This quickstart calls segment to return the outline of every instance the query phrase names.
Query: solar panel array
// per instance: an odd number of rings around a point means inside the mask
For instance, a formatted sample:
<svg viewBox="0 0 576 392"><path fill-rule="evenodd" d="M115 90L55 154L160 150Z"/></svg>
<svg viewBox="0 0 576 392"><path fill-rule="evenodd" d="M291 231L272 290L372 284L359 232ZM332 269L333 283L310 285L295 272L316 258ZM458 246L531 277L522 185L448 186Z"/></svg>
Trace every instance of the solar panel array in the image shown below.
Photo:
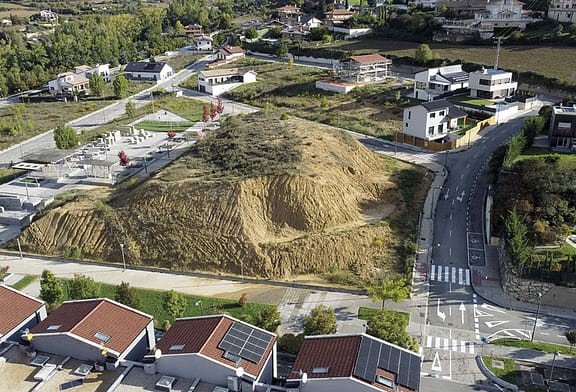
<svg viewBox="0 0 576 392"><path fill-rule="evenodd" d="M374 383L376 379L376 372L377 368L389 371L396 374L396 383L407 387L414 390L419 390L421 359L417 355L368 337L363 336L360 345L353 375L370 383Z"/></svg>
<svg viewBox="0 0 576 392"><path fill-rule="evenodd" d="M236 321L230 328L218 346L221 349L229 352L247 360L256 363L260 362L273 336Z"/></svg>

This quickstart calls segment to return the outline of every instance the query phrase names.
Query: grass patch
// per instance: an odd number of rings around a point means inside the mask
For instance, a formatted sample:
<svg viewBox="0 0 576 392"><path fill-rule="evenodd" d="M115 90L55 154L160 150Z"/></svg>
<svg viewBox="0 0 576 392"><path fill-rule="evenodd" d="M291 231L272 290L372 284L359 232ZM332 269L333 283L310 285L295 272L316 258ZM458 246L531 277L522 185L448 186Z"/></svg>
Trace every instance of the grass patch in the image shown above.
<svg viewBox="0 0 576 392"><path fill-rule="evenodd" d="M3 184L9 182L26 173L26 171L25 170L21 170L9 168L0 168L0 184Z"/></svg>
<svg viewBox="0 0 576 392"><path fill-rule="evenodd" d="M190 295L183 295L186 299L186 308L183 317L191 317L214 314L227 314L233 317L240 318L249 317L254 318L258 311L275 307L271 305L251 303L240 306L237 301L224 299L206 297ZM163 306L164 296L167 291L160 291L138 288L136 288L141 304L139 310L153 316L157 324L157 328L161 328L164 320L174 321ZM107 298L114 299L116 291L116 286L103 283L99 283L100 287L100 296ZM201 300L201 305L194 305Z"/></svg>
<svg viewBox="0 0 576 392"><path fill-rule="evenodd" d="M481 106L489 106L493 105L493 102L485 99L471 97L464 95L456 95L458 96L453 96L449 98L449 100L454 101L456 101L471 104Z"/></svg>
<svg viewBox="0 0 576 392"><path fill-rule="evenodd" d="M21 290L28 286L29 285L37 279L37 276L33 275L25 275L24 277L15 283L9 286L17 290Z"/></svg>
<svg viewBox="0 0 576 392"><path fill-rule="evenodd" d="M204 55L191 53L189 54L178 55L173 57L169 57L161 61L164 61L173 68L175 72L177 72L183 69L187 66L197 61L203 57Z"/></svg>
<svg viewBox="0 0 576 392"><path fill-rule="evenodd" d="M513 359L505 358L499 358L486 356L482 356L483 360L487 368L494 374L498 377L513 384L517 384L519 382L517 380L520 375L520 371L516 370L515 362ZM501 362L504 364L503 368L493 366L492 360Z"/></svg>
<svg viewBox="0 0 576 392"><path fill-rule="evenodd" d="M531 342L527 340L503 339L497 339L489 343L491 344L500 345L510 347L529 349L536 350L548 353L558 352L562 355L566 355L573 356L575 355L574 351L571 347L542 342Z"/></svg>
<svg viewBox="0 0 576 392"><path fill-rule="evenodd" d="M135 125L137 128L155 132L167 132L169 131L182 132L194 125L194 122L173 122L159 121L146 120L136 123Z"/></svg>
<svg viewBox="0 0 576 392"><path fill-rule="evenodd" d="M364 320L369 320L381 311L381 309L377 308L360 307L358 313L358 318ZM407 312L396 311L388 309L382 310L386 313L395 313L401 316L405 320L406 326L409 322L410 314Z"/></svg>

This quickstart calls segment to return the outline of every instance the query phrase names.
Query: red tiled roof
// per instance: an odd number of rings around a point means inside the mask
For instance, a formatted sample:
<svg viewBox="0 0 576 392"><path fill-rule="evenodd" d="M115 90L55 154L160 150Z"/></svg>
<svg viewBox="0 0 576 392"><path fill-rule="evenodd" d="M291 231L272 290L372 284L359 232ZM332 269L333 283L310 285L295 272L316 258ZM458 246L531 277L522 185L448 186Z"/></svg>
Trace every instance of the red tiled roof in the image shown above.
<svg viewBox="0 0 576 392"><path fill-rule="evenodd" d="M356 12L343 9L334 9L334 10L326 12L325 15L325 16L334 15L352 15Z"/></svg>
<svg viewBox="0 0 576 392"><path fill-rule="evenodd" d="M120 354L127 349L152 320L152 316L143 313L108 299L94 299L86 300L65 302L40 323L31 330L32 334L39 335L61 334L66 332L100 345L102 341L94 336L97 332L110 336L109 340L104 343L104 347ZM51 330L47 328L54 325L60 325L59 329Z"/></svg>
<svg viewBox="0 0 576 392"><path fill-rule="evenodd" d="M352 376L361 340L361 335L349 336L334 336L312 337L306 338L301 347L293 367L293 372L306 372L309 378L319 378L350 377ZM312 368L321 368L328 368L328 372L316 374L312 372ZM287 378L296 378L293 374Z"/></svg>
<svg viewBox="0 0 576 392"><path fill-rule="evenodd" d="M278 12L283 12L298 13L302 13L300 10L300 8L292 5L288 5L278 8L277 9Z"/></svg>
<svg viewBox="0 0 576 392"><path fill-rule="evenodd" d="M241 323L256 329L254 326L224 315L177 319L166 333L164 337L158 342L157 346L161 351L163 356L172 354L175 355L198 353L215 360L225 365L235 368L239 366L243 367L245 373L257 378L263 369L276 341L276 336L271 333L258 329L268 334L272 337L260 362L255 363L242 358L240 362L236 363L223 357L225 351L218 347L231 326L235 323ZM181 350L169 350L170 347L176 345L185 345Z"/></svg>
<svg viewBox="0 0 576 392"><path fill-rule="evenodd" d="M233 46L229 47L226 47L219 50L229 54L242 53L244 53L244 50L239 46Z"/></svg>
<svg viewBox="0 0 576 392"><path fill-rule="evenodd" d="M0 284L0 335L4 335L11 331L43 306L44 302L36 299L20 292L7 286Z"/></svg>
<svg viewBox="0 0 576 392"><path fill-rule="evenodd" d="M378 54L370 54L368 55L363 55L351 56L352 60L361 64L369 64L380 63L389 61L387 58L382 56Z"/></svg>

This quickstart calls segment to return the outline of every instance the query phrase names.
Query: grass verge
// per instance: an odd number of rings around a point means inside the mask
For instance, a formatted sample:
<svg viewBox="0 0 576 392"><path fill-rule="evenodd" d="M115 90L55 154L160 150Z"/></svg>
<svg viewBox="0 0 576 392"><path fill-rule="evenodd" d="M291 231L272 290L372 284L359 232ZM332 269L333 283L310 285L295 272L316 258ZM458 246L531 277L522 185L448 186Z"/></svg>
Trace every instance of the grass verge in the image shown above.
<svg viewBox="0 0 576 392"><path fill-rule="evenodd" d="M513 359L505 358L501 358L486 356L482 356L483 360L486 366L493 374L502 379L508 382L513 384L517 384L517 380L520 375L520 371L516 370L515 362ZM495 363L492 361L499 361L503 363L503 368L494 366Z"/></svg>
<svg viewBox="0 0 576 392"><path fill-rule="evenodd" d="M511 347L536 350L548 353L552 353L557 352L562 355L566 355L575 356L575 351L571 347L542 342L531 342L527 340L503 339L497 339L489 343L491 344L499 345Z"/></svg>
<svg viewBox="0 0 576 392"><path fill-rule="evenodd" d="M374 316L382 310L378 308L376 308L360 307L358 313L358 318L364 320L369 320ZM406 312L390 310L391 309L384 309L384 312L395 313L401 316L401 317L405 319L406 324L408 324L410 315Z"/></svg>
<svg viewBox="0 0 576 392"><path fill-rule="evenodd" d="M9 286L17 290L21 290L28 286L29 285L38 278L36 277L38 276L30 275L25 275L24 277L15 283Z"/></svg>
<svg viewBox="0 0 576 392"><path fill-rule="evenodd" d="M145 120L135 124L135 127L149 131L156 132L167 132L169 131L182 132L194 125L194 122L169 122L161 121Z"/></svg>

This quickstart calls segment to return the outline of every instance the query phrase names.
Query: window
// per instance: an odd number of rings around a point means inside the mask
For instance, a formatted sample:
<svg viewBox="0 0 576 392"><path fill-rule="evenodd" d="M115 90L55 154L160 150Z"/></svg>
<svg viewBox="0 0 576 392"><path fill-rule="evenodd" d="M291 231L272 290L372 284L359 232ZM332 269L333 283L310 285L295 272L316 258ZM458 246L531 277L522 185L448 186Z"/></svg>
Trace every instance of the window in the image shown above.
<svg viewBox="0 0 576 392"><path fill-rule="evenodd" d="M408 128L409 124L407 123L405 123L405 128Z"/></svg>
<svg viewBox="0 0 576 392"><path fill-rule="evenodd" d="M236 363L236 364L240 363L241 359L241 357L228 351L225 351L223 355L223 357L231 361Z"/></svg>
<svg viewBox="0 0 576 392"><path fill-rule="evenodd" d="M439 112L439 116L444 116L445 115L445 111L443 110Z"/></svg>
<svg viewBox="0 0 576 392"><path fill-rule="evenodd" d="M429 115L430 118L435 118L436 117L436 113L435 112L431 112Z"/></svg>
<svg viewBox="0 0 576 392"><path fill-rule="evenodd" d="M479 85L490 86L491 84L490 80L481 79L480 81L479 79Z"/></svg>
<svg viewBox="0 0 576 392"><path fill-rule="evenodd" d="M410 121L411 117L411 111L408 111L408 118Z"/></svg>
<svg viewBox="0 0 576 392"><path fill-rule="evenodd" d="M383 376L379 375L378 374L376 381L376 382L385 386L393 388L394 386L394 381L389 379Z"/></svg>
<svg viewBox="0 0 576 392"><path fill-rule="evenodd" d="M438 131L439 133L443 133L444 124L439 124L438 127Z"/></svg>
<svg viewBox="0 0 576 392"><path fill-rule="evenodd" d="M330 368L328 367L315 367L311 369L311 373L314 374L325 374L329 372Z"/></svg>
<svg viewBox="0 0 576 392"><path fill-rule="evenodd" d="M429 127L428 132L429 135L433 135L434 133L434 126L430 126L432 127Z"/></svg>
<svg viewBox="0 0 576 392"><path fill-rule="evenodd" d="M169 351L177 351L182 350L185 346L185 344L174 344L169 347Z"/></svg>
<svg viewBox="0 0 576 392"><path fill-rule="evenodd" d="M110 336L100 332L98 332L93 336L95 337L99 340L105 343L109 341L111 338Z"/></svg>

